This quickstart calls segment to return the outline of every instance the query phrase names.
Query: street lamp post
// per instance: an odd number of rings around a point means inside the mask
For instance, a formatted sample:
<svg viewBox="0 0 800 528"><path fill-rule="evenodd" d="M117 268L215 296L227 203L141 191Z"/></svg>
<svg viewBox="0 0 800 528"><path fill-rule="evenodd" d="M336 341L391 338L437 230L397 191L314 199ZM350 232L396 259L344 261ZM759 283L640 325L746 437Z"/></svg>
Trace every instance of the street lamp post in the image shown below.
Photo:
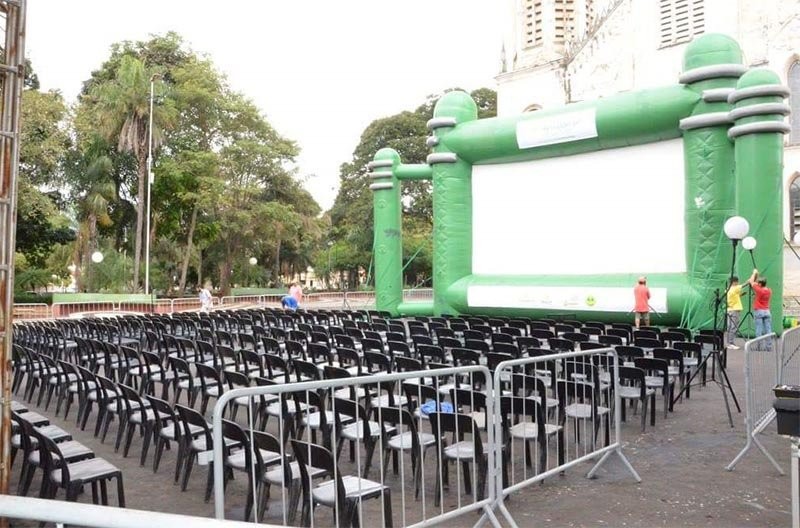
<svg viewBox="0 0 800 528"><path fill-rule="evenodd" d="M155 81L160 75L156 73L151 76L150 81L149 115L148 138L148 149L147 168L148 178L147 187L146 210L145 252L145 287L144 291L145 295L149 295L150 291L149 283L150 273L150 227L151 197L151 187L153 182L152 165L153 160L152 156L153 144L153 118L154 96L154 85Z"/></svg>

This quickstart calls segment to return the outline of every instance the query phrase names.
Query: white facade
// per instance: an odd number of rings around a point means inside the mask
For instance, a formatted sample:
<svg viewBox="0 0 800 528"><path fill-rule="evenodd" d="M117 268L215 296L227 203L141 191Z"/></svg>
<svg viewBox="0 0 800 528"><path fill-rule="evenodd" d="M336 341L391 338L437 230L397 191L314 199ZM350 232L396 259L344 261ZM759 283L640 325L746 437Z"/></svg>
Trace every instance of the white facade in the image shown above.
<svg viewBox="0 0 800 528"><path fill-rule="evenodd" d="M767 67L779 74L785 84L800 91L800 0L507 0L509 29L503 44L503 71L498 76L498 114L509 115L612 95L616 93L677 83L686 42L697 35L711 32L728 34L742 45L746 65ZM787 239L800 231L800 177L794 208L790 204L790 187L794 178L800 176L800 92L790 102L795 117L793 134L787 135L784 162L785 206L784 225ZM789 79L789 71L794 63L793 78Z"/></svg>

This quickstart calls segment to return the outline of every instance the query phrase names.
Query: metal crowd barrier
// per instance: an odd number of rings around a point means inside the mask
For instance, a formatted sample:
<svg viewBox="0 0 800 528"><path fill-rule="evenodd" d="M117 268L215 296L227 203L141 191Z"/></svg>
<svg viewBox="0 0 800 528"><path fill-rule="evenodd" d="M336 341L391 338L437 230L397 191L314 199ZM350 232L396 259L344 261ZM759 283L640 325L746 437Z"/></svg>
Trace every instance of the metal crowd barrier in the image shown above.
<svg viewBox="0 0 800 528"><path fill-rule="evenodd" d="M781 467L763 445L757 435L762 432L772 423L776 416L772 403L774 397L772 389L779 383L784 343L794 343L798 338L797 331L790 331L785 334L783 340L778 340L774 333L750 340L745 343L744 356L745 412L746 444L725 469L732 471L736 465L754 445L761 451L782 476L784 473Z"/></svg>
<svg viewBox="0 0 800 528"><path fill-rule="evenodd" d="M612 454L616 454L638 483L641 479L622 451L619 379L619 364L616 350L609 348L577 352L557 353L536 357L505 361L499 364L494 372L494 385L501 397L495 400L494 415L495 438L500 438L503 449L495 450L497 508L511 526L517 527L504 502L506 497L582 463L598 459L586 476L591 479ZM512 423L521 416L523 421Z"/></svg>
<svg viewBox="0 0 800 528"><path fill-rule="evenodd" d="M45 303L21 303L13 305L13 316L14 320L26 320L45 319L50 318L52 313L49 305Z"/></svg>
<svg viewBox="0 0 800 528"><path fill-rule="evenodd" d="M781 341L780 384L800 385L800 326L787 330L782 334Z"/></svg>
<svg viewBox="0 0 800 528"><path fill-rule="evenodd" d="M223 437L223 414L228 406L245 406L247 413L247 434L251 459L257 459L254 447L258 408L266 403L270 418L266 428L278 441L272 445L279 445L278 468L289 452L322 468L315 445L324 447L330 453L332 470L321 480L342 479L348 498L331 522L329 510L324 512L300 498L300 478L287 482L291 470L281 472L278 495L284 507L279 521L286 525L296 522L287 508L303 510L302 526L349 526L355 515L359 526L410 527L430 526L472 512L481 512L496 528L500 526L492 510L495 499L492 477L495 473L493 450L495 429L486 421L495 405L491 374L485 366L463 366L437 369L234 389L222 394L213 411L213 464L215 516L223 520L225 512ZM251 473L247 477L252 495L253 519L258 519L264 509L257 495L261 477ZM464 442L446 445L435 440L436 428L448 437L465 438ZM409 412L406 407L410 400L440 413ZM357 439L348 459L341 448ZM303 439L291 449L286 446L290 437ZM368 411L359 403L377 397ZM318 409L323 404L327 412L309 414L305 409ZM310 486L316 487L320 480L315 479ZM450 466L445 460L455 461L455 467ZM394 474L388 474L391 460ZM461 409L458 419L452 412ZM446 400L453 405L449 410L445 404ZM468 388L482 387L480 392ZM367 495L358 500L353 497Z"/></svg>
<svg viewBox="0 0 800 528"><path fill-rule="evenodd" d="M430 288L419 288L417 289L403 289L403 298L404 302L409 302L427 300L433 300L433 290Z"/></svg>
<svg viewBox="0 0 800 528"><path fill-rule="evenodd" d="M15 526L14 520L25 520L55 523L59 527L66 525L94 528L149 528L165 526L172 526L184 528L250 528L250 524L234 521L222 521L215 519L105 506L7 495L2 495L0 499L0 517L10 520L10 526ZM267 528L278 528L270 525L261 525Z"/></svg>

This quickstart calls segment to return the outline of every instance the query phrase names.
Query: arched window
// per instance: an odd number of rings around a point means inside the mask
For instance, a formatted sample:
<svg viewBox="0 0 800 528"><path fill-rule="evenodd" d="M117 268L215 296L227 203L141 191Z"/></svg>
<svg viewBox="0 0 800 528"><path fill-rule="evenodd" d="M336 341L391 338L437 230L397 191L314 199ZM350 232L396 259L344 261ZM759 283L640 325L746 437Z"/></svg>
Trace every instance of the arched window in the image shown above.
<svg viewBox="0 0 800 528"><path fill-rule="evenodd" d="M793 240L796 233L800 232L800 173L796 173L792 177L789 189L789 205L790 223L789 221L791 239Z"/></svg>
<svg viewBox="0 0 800 528"><path fill-rule="evenodd" d="M800 60L795 60L789 68L787 76L789 88L791 93L790 98L791 113L789 119L791 130L789 137L789 142L792 146L800 144Z"/></svg>
<svg viewBox="0 0 800 528"><path fill-rule="evenodd" d="M537 111L542 109L541 105L537 104L529 104L523 111L524 113L533 112Z"/></svg>

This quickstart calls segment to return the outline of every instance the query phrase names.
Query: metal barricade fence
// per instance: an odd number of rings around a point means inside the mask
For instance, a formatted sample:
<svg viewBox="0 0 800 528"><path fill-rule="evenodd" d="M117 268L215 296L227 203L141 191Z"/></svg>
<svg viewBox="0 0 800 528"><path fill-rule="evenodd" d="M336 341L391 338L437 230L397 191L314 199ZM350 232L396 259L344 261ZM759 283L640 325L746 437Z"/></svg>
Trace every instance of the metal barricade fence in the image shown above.
<svg viewBox="0 0 800 528"><path fill-rule="evenodd" d="M60 527L66 525L93 528L150 528L162 526L172 526L184 528L249 528L249 524L233 521L220 521L215 519L114 507L27 497L5 495L0 498L0 517L10 520L10 526L16 526L15 520L28 520L54 523ZM261 525L265 528L271 528L271 525Z"/></svg>
<svg viewBox="0 0 800 528"><path fill-rule="evenodd" d="M302 510L302 526L349 526L355 518L360 526L426 527L472 512L484 512L479 523L489 520L494 527L501 528L491 508L495 501L493 480L495 431L490 422L495 396L490 371L478 365L300 382L234 389L221 395L213 411L213 463L215 514L218 519L225 518L225 459L223 437L230 443L232 430L243 446L245 460L255 460L247 477L255 521L265 509L260 483L265 479L281 489L277 494L284 506L278 519L270 518L266 521L286 524L295 523L293 511ZM246 407L247 428L223 421L223 412L231 406ZM270 458L282 470L270 477L255 474L253 467ZM270 456L258 451L268 444L263 430L272 435ZM316 503L334 508L333 522L328 512L318 513ZM350 459L340 455L345 444L350 444ZM438 439L454 438L450 445ZM434 457L436 464L424 463ZM388 472L392 460L393 476ZM323 367L309 364L313 370Z"/></svg>
<svg viewBox="0 0 800 528"><path fill-rule="evenodd" d="M258 305L262 303L263 295L239 295L237 296L223 296L219 305L222 307L229 307L237 305Z"/></svg>
<svg viewBox="0 0 800 528"><path fill-rule="evenodd" d="M54 318L78 316L84 314L110 313L115 311L117 303L110 301L96 301L94 302L57 302L52 304L52 314Z"/></svg>
<svg viewBox="0 0 800 528"><path fill-rule="evenodd" d="M345 296L343 308L354 310L373 309L375 306L375 291L353 291L351 292L345 292Z"/></svg>
<svg viewBox="0 0 800 528"><path fill-rule="evenodd" d="M13 314L14 320L26 320L47 319L52 317L52 312L49 305L45 303L18 303L13 305Z"/></svg>
<svg viewBox="0 0 800 528"><path fill-rule="evenodd" d="M772 423L776 415L772 406L773 396L773 388L778 384L781 365L781 349L780 342L774 333L750 340L745 343L744 352L745 415L746 444L725 469L732 471L736 465L754 445L763 453L780 474L784 474L783 470L759 440L757 435L762 432ZM796 338L790 335L791 341Z"/></svg>
<svg viewBox="0 0 800 528"><path fill-rule="evenodd" d="M781 339L781 347L780 370L779 379L781 384L794 385L800 385L800 327L795 327L783 332Z"/></svg>
<svg viewBox="0 0 800 528"><path fill-rule="evenodd" d="M612 454L617 454L638 483L641 479L622 451L619 379L619 365L616 350L609 348L574 352L559 353L500 362L494 372L494 387L499 397L495 400L494 417L495 436L503 448L495 451L495 480L497 502L496 507L511 526L517 526L504 503L505 497L577 465L599 458L587 474L590 479ZM642 413L647 413L643 403Z"/></svg>
<svg viewBox="0 0 800 528"><path fill-rule="evenodd" d="M316 309L342 309L345 305L345 298L346 292L322 292L305 295L301 304L301 308Z"/></svg>
<svg viewBox="0 0 800 528"><path fill-rule="evenodd" d="M179 298L171 300L171 313L191 311L199 311L201 308L201 303L198 297L193 297L189 298ZM212 297L212 307L220 307L220 297Z"/></svg>
<svg viewBox="0 0 800 528"><path fill-rule="evenodd" d="M403 289L403 298L404 302L409 302L427 300L433 300L433 290L430 288L419 288L417 289Z"/></svg>

